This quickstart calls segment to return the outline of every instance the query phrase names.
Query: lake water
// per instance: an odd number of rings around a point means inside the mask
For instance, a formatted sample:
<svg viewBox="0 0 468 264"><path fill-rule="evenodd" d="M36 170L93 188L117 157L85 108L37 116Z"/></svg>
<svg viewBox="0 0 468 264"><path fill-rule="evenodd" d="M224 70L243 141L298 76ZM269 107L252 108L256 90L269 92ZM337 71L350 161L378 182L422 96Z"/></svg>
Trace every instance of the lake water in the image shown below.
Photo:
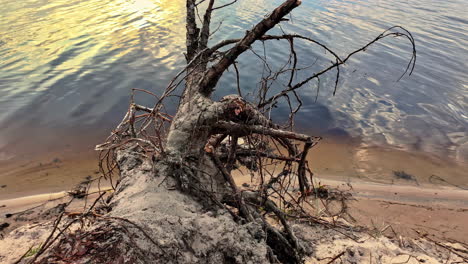
<svg viewBox="0 0 468 264"><path fill-rule="evenodd" d="M148 89L159 93L184 65L185 23L185 2L181 0L172 1L158 0L68 0L32 0L18 1L0 0L0 160L8 160L33 149L45 151L73 143L90 147L104 137L119 121L127 110L131 88ZM426 0L305 1L293 13L288 23L282 23L282 30L311 37L327 45L342 56L364 45L386 29L394 25L401 25L410 31L416 40L418 58L414 73L397 81L411 56L411 44L403 39L388 38L351 59L341 70L341 78L336 96L332 96L335 72L323 77L317 102L317 84L313 82L299 90L304 104L296 123L300 130L331 137L358 138L361 146L379 146L409 152L427 153L466 166L468 159L468 9L466 0L442 1ZM241 0L229 8L217 11L212 25L215 29L222 20L222 25L209 43L215 43L221 39L241 37L250 27L282 1ZM241 85L252 101L263 70L261 61L250 51L239 58ZM331 59L322 49L304 42L296 41L301 66L312 66L297 76L299 80L327 65ZM287 42L273 41L266 44L266 54L272 66L278 68L286 62L289 50ZM235 73L231 71L222 76L215 98L236 92ZM287 105L283 103L272 113L279 121L287 111ZM137 97L140 103L150 105L153 99L149 97ZM263 54L263 45L255 44L254 50ZM269 33L282 34L280 28ZM168 103L175 105L175 100Z"/></svg>

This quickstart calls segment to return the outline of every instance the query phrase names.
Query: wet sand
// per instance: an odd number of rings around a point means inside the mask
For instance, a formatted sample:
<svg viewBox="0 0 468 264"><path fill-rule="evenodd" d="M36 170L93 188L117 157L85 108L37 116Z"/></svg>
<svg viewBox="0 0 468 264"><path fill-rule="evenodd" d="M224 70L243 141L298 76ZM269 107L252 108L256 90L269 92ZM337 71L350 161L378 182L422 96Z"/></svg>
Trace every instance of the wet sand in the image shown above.
<svg viewBox="0 0 468 264"><path fill-rule="evenodd" d="M464 162L457 162L453 160L447 159L428 153L412 151L412 152L386 147L368 146L361 142L350 139L339 140L332 138L326 138L310 151L309 160L312 170L317 176L342 180L359 179L368 182L417 186L435 185L440 186L450 186L463 189L468 190L468 163Z"/></svg>
<svg viewBox="0 0 468 264"><path fill-rule="evenodd" d="M315 181L334 187L347 188L349 182L353 187L351 192L356 200L349 202L350 212L358 225L364 225L371 229L384 229L385 234L391 236L397 233L406 236L416 236L415 229L442 238L468 242L468 192L465 188L468 180L462 173L463 166L450 164L436 158L393 150L369 148L356 151L356 145L324 141L312 150L309 162L315 174ZM98 177L97 154L88 150L79 152L50 152L37 158L0 161L0 221L9 222L4 217L6 213L12 213L32 207L54 197L61 196L88 177ZM412 177L408 178L396 177L394 171L403 171ZM245 176L236 179L240 185L250 179ZM434 178L430 180L430 175L446 175L446 178Z"/></svg>
<svg viewBox="0 0 468 264"><path fill-rule="evenodd" d="M358 179L368 182L417 186L449 186L468 189L468 164L442 158L426 153L404 151L392 148L365 146L361 141L347 137L336 138L327 137L311 150L308 158L311 169L317 177L346 181ZM63 137L59 142L56 137L51 136L45 141L34 142L30 139L11 143L0 149L5 157L0 159L0 200L5 199L67 190L82 181L88 176L94 177L98 172L98 153L93 150L96 144L102 143L106 135L91 135L89 133L79 136L75 134Z"/></svg>
<svg viewBox="0 0 468 264"><path fill-rule="evenodd" d="M39 159L26 160L6 161L0 162L0 186L6 186L0 189L0 200L9 199L40 194L58 192L71 189L77 184L85 180L87 176L96 177L99 173L97 156L93 153L80 153L69 155L60 155L56 153L43 154Z"/></svg>

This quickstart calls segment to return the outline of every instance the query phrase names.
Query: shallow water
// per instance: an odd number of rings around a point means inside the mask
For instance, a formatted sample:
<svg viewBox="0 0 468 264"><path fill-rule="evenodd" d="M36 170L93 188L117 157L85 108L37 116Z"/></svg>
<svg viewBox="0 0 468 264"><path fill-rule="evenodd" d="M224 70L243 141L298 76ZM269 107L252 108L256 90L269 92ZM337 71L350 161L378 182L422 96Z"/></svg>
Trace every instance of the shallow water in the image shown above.
<svg viewBox="0 0 468 264"><path fill-rule="evenodd" d="M76 1L40 0L16 1L0 0L0 154L0 160L6 160L35 148L46 151L54 144L61 148L72 143L90 146L100 140L120 119L127 109L131 87L161 91L169 81L184 65L183 55L185 38L184 1L130 0L99 1L95 0ZM376 145L407 151L417 151L456 161L464 166L468 160L468 71L468 20L465 1L400 0L392 1L371 0L367 1L306 1L293 12L290 23L283 23L282 28L285 32L303 34L326 44L341 56L364 45L390 26L401 25L410 30L416 40L418 56L416 68L412 76L406 76L397 82L410 57L411 45L403 39L388 39L370 48L366 52L356 56L341 70L341 77L336 96L332 96L335 72L323 77L317 101L317 84L312 82L300 91L304 105L296 123L300 130L332 137L360 138L360 148ZM211 44L225 38L241 37L249 27L282 1L243 0L228 9L216 12L213 27L223 20L221 28L213 37ZM241 85L253 101L263 68L258 58L249 53L240 57ZM299 41L297 51L300 55L300 66L314 65L297 76L298 80L328 64L330 59L324 50ZM286 42L272 41L267 47L268 58L273 67L279 68L287 60L288 46ZM229 71L222 79L216 94L216 98L236 92L234 71ZM276 119L281 119L289 109L282 103L273 113ZM138 102L150 104L153 98L139 97ZM261 44L254 46L255 51L263 53ZM273 33L282 33L278 28Z"/></svg>

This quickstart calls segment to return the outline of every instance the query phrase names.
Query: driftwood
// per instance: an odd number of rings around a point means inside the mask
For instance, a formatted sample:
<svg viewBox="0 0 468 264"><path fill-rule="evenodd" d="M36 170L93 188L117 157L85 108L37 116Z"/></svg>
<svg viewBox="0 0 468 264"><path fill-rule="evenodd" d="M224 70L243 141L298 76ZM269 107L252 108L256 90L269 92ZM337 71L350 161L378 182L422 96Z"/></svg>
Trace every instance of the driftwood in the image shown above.
<svg viewBox="0 0 468 264"><path fill-rule="evenodd" d="M306 84L331 71L336 71L334 94L339 84L340 67L354 55L365 50L378 41L387 37L403 37L411 42L413 53L405 72L412 72L416 59L414 38L401 26L392 27L361 48L343 57L327 46L311 38L294 34L266 35L269 30L286 21L285 17L301 4L301 0L287 0L246 32L243 38L226 40L209 46L211 16L216 10L234 5L237 1L216 5L215 0L186 0L186 67L177 74L161 94L133 88L133 93L142 92L155 97L155 105L150 107L137 104L132 98L128 111L120 123L103 144L96 147L100 153L100 165L103 176L110 180L115 191L100 211L89 210L71 219L63 226L58 224L62 218L58 219L54 229L67 234L60 239L56 236L41 249L32 262L72 262L100 263L104 260L110 263L204 263L208 262L225 263L269 262L301 263L307 253L291 227L288 219L304 219L308 222L328 224L308 213L307 208L313 207L307 200L309 196L327 198L328 193L313 185L312 174L307 161L308 153L322 138L293 132L294 114L300 111L302 103L297 91ZM239 72L236 66L236 59L245 52L254 52L251 48L255 42L286 41L290 47L289 63L282 69L263 77L258 102L246 102L242 96ZM299 41L312 42L332 56L332 63L327 67L295 83L298 57L294 45ZM217 103L211 97L221 76L231 65L237 71L238 95L227 96ZM274 123L266 116L281 97L286 97L291 109L288 125L282 126ZM233 173L239 168L248 169L259 184L247 190L237 186ZM186 84L174 117L164 109L165 100L174 95L176 89L182 82ZM284 90L272 95L270 88L272 83L284 74L289 76ZM206 7L200 29L196 21L201 6ZM45 252L55 240L60 240L49 253ZM292 109L290 96L296 99L298 106ZM69 232L64 231L76 224L81 226ZM270 219L276 219L281 227L272 224ZM117 183L113 182L113 175L119 175ZM267 59L259 56L266 65Z"/></svg>

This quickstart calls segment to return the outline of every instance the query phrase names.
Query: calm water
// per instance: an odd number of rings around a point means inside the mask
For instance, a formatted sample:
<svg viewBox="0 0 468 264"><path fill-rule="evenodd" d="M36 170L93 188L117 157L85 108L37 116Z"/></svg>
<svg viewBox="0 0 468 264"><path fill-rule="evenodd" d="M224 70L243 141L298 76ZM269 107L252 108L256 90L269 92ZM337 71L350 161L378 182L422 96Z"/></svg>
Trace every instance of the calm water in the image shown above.
<svg viewBox="0 0 468 264"><path fill-rule="evenodd" d="M66 144L69 136L86 144L100 138L120 120L128 105L130 87L160 91L184 64L183 54L185 38L184 1L148 0L68 0L32 0L18 1L0 0L0 160L16 156L16 146L34 144L48 146L54 143ZM342 70L337 96L332 97L334 72L322 79L320 92L316 103L317 83L311 83L300 91L304 101L303 112L298 116L297 124L301 129L324 135L342 135L361 138L363 143L390 146L400 149L429 152L464 163L468 161L468 9L466 0L442 1L427 0L393 1L370 0L364 1L321 1L304 0L302 6L293 12L291 23L282 25L283 31L306 35L324 43L341 55L360 47L391 26L400 24L413 33L417 43L418 59L414 74L397 82L409 59L411 47L406 40L388 39L355 57ZM211 44L225 38L237 38L281 1L242 0L230 9L216 12L213 27L223 20L222 27L213 38ZM252 100L262 72L262 63L249 53L240 57L241 84ZM316 71L328 63L330 58L322 49L297 41L301 67L313 64L308 73ZM274 68L285 64L288 52L288 43L273 41L267 49L267 55ZM235 76L231 70L221 79L216 97L236 92ZM287 109L286 105L281 105L273 115L280 119ZM150 104L152 99L140 97L139 102ZM262 45L255 45L254 49L263 54ZM307 76L305 71L298 76L298 80ZM274 33L282 33L278 28Z"/></svg>

